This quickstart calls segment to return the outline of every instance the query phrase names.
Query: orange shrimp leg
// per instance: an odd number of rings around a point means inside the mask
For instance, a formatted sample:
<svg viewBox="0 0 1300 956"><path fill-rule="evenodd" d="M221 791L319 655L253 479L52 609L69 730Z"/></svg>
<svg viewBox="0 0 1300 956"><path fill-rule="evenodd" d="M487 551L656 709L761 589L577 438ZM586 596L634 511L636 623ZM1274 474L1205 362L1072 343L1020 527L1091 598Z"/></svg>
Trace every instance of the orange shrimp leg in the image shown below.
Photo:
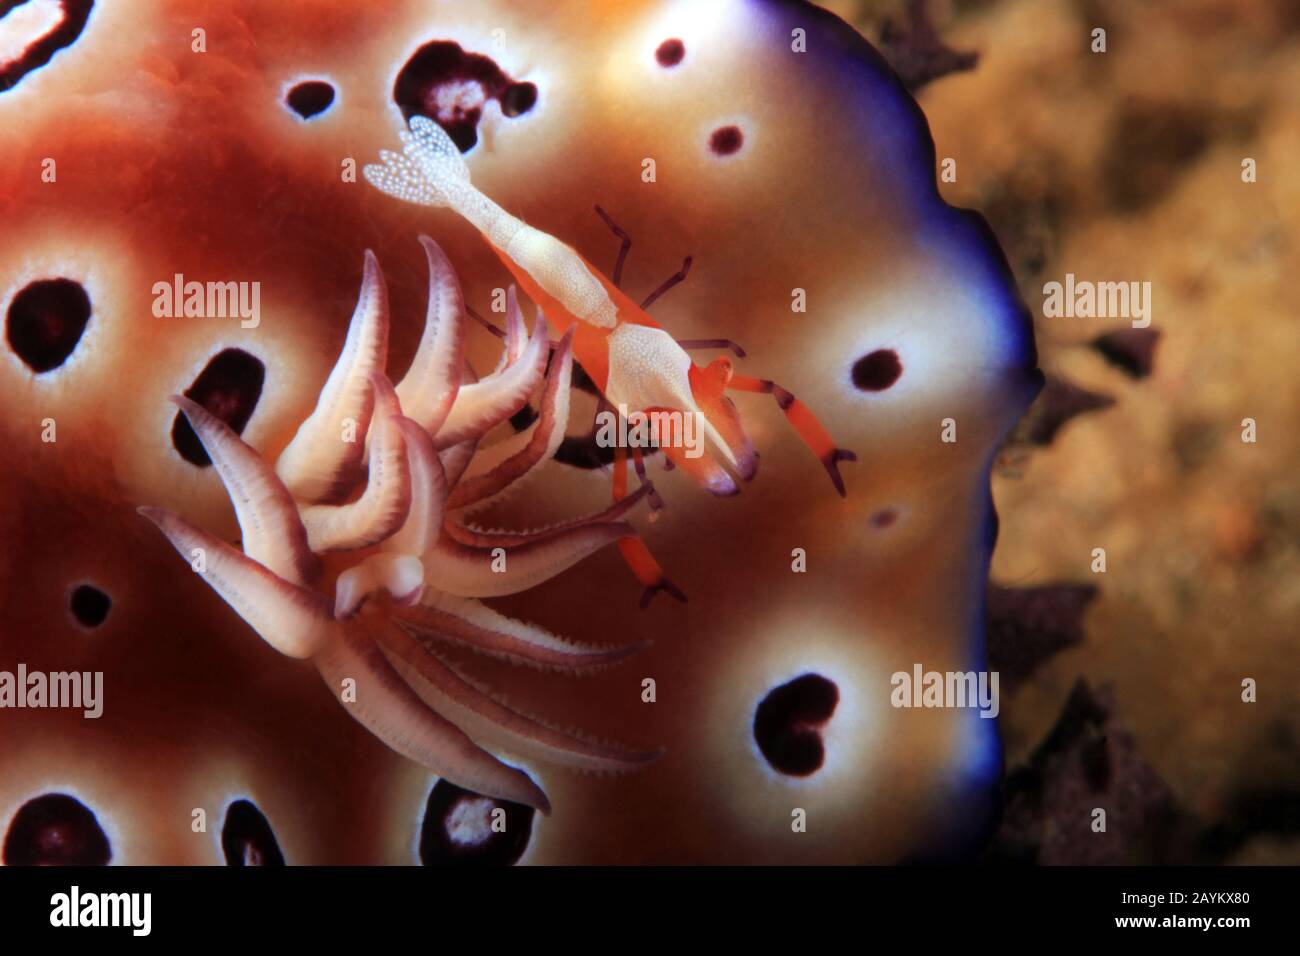
<svg viewBox="0 0 1300 956"><path fill-rule="evenodd" d="M647 607L659 591L664 591L683 603L687 601L686 595L665 576L662 569L640 537L620 539L618 547L625 562L645 588L639 603L642 609ZM616 445L613 475L613 501L621 501L627 494L628 474L626 449Z"/></svg>
<svg viewBox="0 0 1300 956"><path fill-rule="evenodd" d="M826 469L840 497L846 497L846 489L838 468L839 461L858 461L855 452L837 447L827 431L807 406L800 401L790 392L771 380L733 375L726 387L733 390L772 394L789 421L804 442L818 457Z"/></svg>

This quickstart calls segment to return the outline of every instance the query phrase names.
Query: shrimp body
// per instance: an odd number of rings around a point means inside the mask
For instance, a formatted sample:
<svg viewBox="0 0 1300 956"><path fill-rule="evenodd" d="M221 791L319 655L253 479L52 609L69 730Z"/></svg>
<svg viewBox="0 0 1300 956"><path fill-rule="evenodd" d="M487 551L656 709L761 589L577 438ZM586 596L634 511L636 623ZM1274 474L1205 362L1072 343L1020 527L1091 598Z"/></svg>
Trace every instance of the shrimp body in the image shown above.
<svg viewBox="0 0 1300 956"><path fill-rule="evenodd" d="M546 245L514 243L510 248L516 255L523 246L523 263L485 236L526 294L536 303L559 335L574 327L574 356L610 405L643 412L653 409L677 410L695 415L711 448L719 452L729 465L747 479L753 476L753 466L741 461L756 463L753 448L735 423L738 448L733 448L717 426L718 413L735 415L733 409L720 409L710 416L695 398L692 372L699 372L688 354L673 337L620 290L592 268L575 249L529 226L523 227L550 241ZM524 264L538 261L526 257L541 247L547 264L563 250L566 260L565 278L579 272L596 280L600 287L599 301L594 291L581 304L597 303L583 314L571 306L576 296L562 299L544 283L555 273ZM731 493L731 484L723 481L724 493ZM558 291L574 288L566 283Z"/></svg>
<svg viewBox="0 0 1300 956"><path fill-rule="evenodd" d="M608 402L615 407L637 412L676 411L695 416L707 442L708 452L690 457L683 448L663 447L664 454L714 494L732 495L740 489L718 458L745 481L754 477L758 457L725 390L734 389L772 393L792 423L825 464L841 494L845 493L835 464L853 455L837 448L809 410L772 381L735 376L730 359L719 358L706 367L697 366L674 338L568 244L519 220L473 186L464 159L445 131L430 119L412 116L409 131L402 130L403 154L381 151L382 163L365 166L366 180L383 192L408 202L451 208L475 226L558 334L574 329L573 354Z"/></svg>

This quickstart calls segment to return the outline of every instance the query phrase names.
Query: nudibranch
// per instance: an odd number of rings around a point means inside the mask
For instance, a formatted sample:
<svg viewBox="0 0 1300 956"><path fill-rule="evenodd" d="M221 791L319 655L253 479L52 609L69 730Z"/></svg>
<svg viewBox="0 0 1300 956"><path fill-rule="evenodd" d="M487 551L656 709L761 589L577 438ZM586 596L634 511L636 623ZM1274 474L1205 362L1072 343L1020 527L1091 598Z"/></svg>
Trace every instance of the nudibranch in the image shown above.
<svg viewBox="0 0 1300 956"><path fill-rule="evenodd" d="M92 6L0 91L0 385L7 464L0 472L0 648L5 666L103 672L107 704L98 721L56 710L0 710L0 821L21 860L49 828L85 836L78 859L118 862L400 863L440 857L461 822L504 802L509 828L531 809L405 758L361 725L342 691L258 640L210 587L212 567L237 569L269 594L300 596L288 620L324 622L287 646L340 680L333 649L393 669L392 702L422 687L411 663L383 640L425 614L435 631L496 632L504 660L439 643L455 675L555 727L582 727L665 754L634 774L574 774L498 730L503 712L418 701L477 745L512 756L553 808L537 826L507 834L523 863L852 862L902 860L977 827L1001 768L996 723L964 710L893 709L891 673L983 667L983 599L995 527L989 463L1039 386L1031 326L996 242L980 219L941 201L927 122L896 76L863 38L833 15L795 0L628 0L616 3L402 0L378 6L324 0L311 18L287 4L146 0ZM543 367L558 329L498 341L470 325L463 356L485 381L520 385L465 464L466 442L483 427L469 374L453 399L437 376L404 377L391 393L369 373L402 375L425 345L419 321L393 321L387 346L347 340L363 249L383 263L393 317L420 316L428 303L427 261L413 237L428 233L454 264L466 305L487 316L519 276L453 211L394 201L367 185L362 167L419 115L448 130L483 196L576 252L640 306L691 258L690 274L645 310L677 340L742 343L735 377L750 369L796 395L858 463L841 469L847 497L839 497L765 394L726 393L763 463L743 494L721 503L658 454L644 464L668 510L651 523L648 490L618 517L571 525L608 501L612 455L587 441L596 404L573 330L568 398ZM180 281L260 284L260 324L229 315L160 317L152 289ZM584 679L517 665L504 651L544 635L497 615L566 635L527 650L560 655L641 647L627 662ZM636 608L637 587L612 547L631 539L629 525L691 599ZM167 510L208 543L205 577L135 511L142 503ZM447 480L441 533L422 555L413 546L434 461L408 419L427 435ZM539 433L548 428L559 449L532 469L506 464ZM526 568L547 568L580 539L594 552L564 573L525 582ZM464 557L505 547L510 574L475 578ZM498 529L551 527L563 537L536 546ZM223 422L192 421L168 396L181 394ZM329 410L355 408L354 443ZM505 308L490 317L508 332L519 318ZM239 486L276 492L241 505ZM527 789L505 764L493 772Z"/></svg>
<svg viewBox="0 0 1300 956"><path fill-rule="evenodd" d="M386 284L374 255L367 251L362 287L342 352L311 413L272 467L220 419L189 398L173 398L199 437L233 502L242 537L242 552L167 509L140 508L202 577L270 645L286 656L311 660L354 717L394 750L466 789L550 812L545 794L522 770L504 764L472 739L491 741L518 753L587 770L611 771L641 766L658 756L594 743L535 721L475 687L440 659L429 642L457 645L524 664L571 671L611 664L639 647L583 648L492 610L477 598L515 593L548 580L608 544L635 539L635 530L620 518L651 489L625 497L604 511L552 527L520 532L481 529L461 523L450 511L480 506L509 491L555 453L567 423L573 337L564 336L547 366L546 328L540 317L530 337L515 297L501 360L493 374L462 385L466 315L462 294L449 261L431 238L421 237L430 273L425 332L410 369L395 388L386 377L389 313ZM525 405L546 375L542 411L514 452L476 469L475 450L485 434ZM316 589L322 584L322 555L358 555L335 579L333 604Z"/></svg>

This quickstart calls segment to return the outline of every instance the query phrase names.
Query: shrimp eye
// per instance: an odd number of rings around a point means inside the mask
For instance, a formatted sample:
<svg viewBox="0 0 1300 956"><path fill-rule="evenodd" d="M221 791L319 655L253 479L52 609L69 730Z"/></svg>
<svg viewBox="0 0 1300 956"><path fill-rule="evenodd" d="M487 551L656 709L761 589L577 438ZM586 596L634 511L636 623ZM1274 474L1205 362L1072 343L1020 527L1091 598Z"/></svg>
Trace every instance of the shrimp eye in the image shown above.
<svg viewBox="0 0 1300 956"><path fill-rule="evenodd" d="M734 366L731 360L725 357L720 357L711 362L705 372L720 386L725 386L731 379L734 373Z"/></svg>

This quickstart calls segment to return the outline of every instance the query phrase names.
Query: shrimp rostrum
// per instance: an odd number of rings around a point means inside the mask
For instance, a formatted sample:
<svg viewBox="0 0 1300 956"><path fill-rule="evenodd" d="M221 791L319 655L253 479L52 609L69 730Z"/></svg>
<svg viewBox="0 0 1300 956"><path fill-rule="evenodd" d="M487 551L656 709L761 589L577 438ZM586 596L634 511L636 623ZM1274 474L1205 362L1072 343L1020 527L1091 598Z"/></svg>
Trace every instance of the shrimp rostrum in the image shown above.
<svg viewBox="0 0 1300 956"><path fill-rule="evenodd" d="M469 170L460 152L441 125L417 115L401 133L403 152L380 151L381 163L365 166L364 177L381 192L410 203L451 208L479 231L558 336L572 331L573 354L609 406L622 412L648 414L671 412L692 416L704 438L704 453L669 443L658 446L668 459L716 496L737 494L737 479L752 480L759 459L727 391L770 393L804 442L818 456L840 496L846 494L838 462L857 460L853 452L837 447L813 413L790 392L771 380L737 375L730 357L720 357L703 367L694 364L685 347L569 245L510 214L471 183ZM626 561L647 589L643 604L660 589L680 597L638 537L620 543ZM614 497L624 497L627 487L627 450L614 448Z"/></svg>

